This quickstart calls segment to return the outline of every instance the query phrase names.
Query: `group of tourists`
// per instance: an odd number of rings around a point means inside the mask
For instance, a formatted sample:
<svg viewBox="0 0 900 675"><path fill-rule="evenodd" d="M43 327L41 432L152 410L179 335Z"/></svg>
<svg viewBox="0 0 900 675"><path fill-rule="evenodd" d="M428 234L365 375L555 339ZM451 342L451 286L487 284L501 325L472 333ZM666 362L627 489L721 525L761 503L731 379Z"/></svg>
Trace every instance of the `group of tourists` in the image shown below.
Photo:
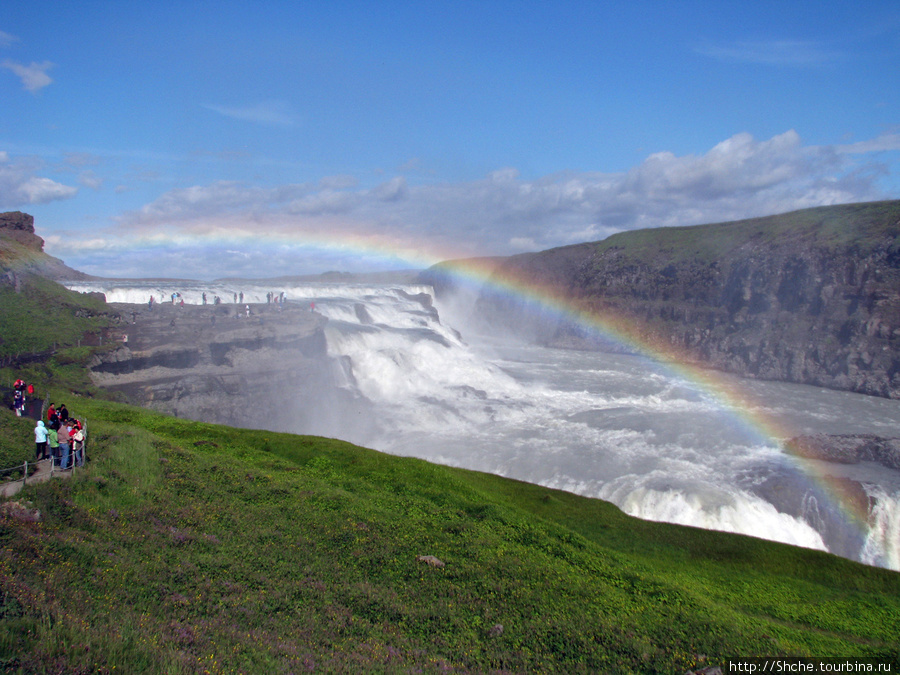
<svg viewBox="0 0 900 675"><path fill-rule="evenodd" d="M38 461L52 459L54 463L64 469L69 469L75 466L80 467L84 465L86 432L82 423L70 416L65 404L50 405L47 415L48 421L46 425L43 420L38 420L35 427L36 458Z"/></svg>
<svg viewBox="0 0 900 675"><path fill-rule="evenodd" d="M65 469L85 465L85 452L86 429L83 423L69 414L65 404L50 405L47 411L46 420L38 419L34 428L36 461L52 459L55 465ZM34 397L35 392L33 384L27 384L21 378L16 380L13 386L14 392L13 407L17 416L33 416L38 418L42 416L40 401Z"/></svg>
<svg viewBox="0 0 900 675"><path fill-rule="evenodd" d="M273 304L277 306L279 310L283 309L285 301L285 293L271 291L266 294L267 304ZM177 305L184 306L185 302L180 292L172 292L170 296L173 305ZM244 292L233 292L233 304L244 304ZM158 301L151 295L148 301L148 310L152 311L153 307ZM212 305L220 305L223 301L218 295L214 295L212 301ZM206 291L201 294L202 305L207 305L209 301Z"/></svg>

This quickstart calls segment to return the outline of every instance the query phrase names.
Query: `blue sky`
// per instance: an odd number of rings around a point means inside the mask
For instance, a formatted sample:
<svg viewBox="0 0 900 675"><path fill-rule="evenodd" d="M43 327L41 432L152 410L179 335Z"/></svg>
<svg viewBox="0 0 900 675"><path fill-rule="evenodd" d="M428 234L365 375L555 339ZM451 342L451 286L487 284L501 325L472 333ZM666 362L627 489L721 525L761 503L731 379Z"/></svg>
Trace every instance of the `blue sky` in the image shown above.
<svg viewBox="0 0 900 675"><path fill-rule="evenodd" d="M509 254L598 239L626 229L725 221L819 205L900 197L900 3L891 2L613 2L427 2L48 2L34 0L3 7L0 26L0 209L30 212L47 251L79 270L104 276L251 277L422 266L447 257Z"/></svg>

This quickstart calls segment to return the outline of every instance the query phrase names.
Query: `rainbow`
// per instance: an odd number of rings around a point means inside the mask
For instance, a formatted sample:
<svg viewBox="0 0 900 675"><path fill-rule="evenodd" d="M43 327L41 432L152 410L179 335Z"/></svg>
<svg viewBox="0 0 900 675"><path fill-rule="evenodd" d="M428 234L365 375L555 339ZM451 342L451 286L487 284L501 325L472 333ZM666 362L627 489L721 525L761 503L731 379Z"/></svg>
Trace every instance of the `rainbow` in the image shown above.
<svg viewBox="0 0 900 675"><path fill-rule="evenodd" d="M668 343L648 340L633 319L607 311L601 312L583 307L557 288L532 282L513 271L486 260L475 259L446 263L443 267L453 274L484 284L491 290L531 304L542 311L548 311L630 351L645 357L668 373L692 385L700 391L712 397L749 436L762 444L777 444L798 434L786 425L764 414L765 404L739 387L736 378L726 378L720 372L702 366L686 351ZM820 488L842 515L845 521L864 537L869 519L869 503L842 481L824 472L802 455L793 454L795 461L812 486Z"/></svg>
<svg viewBox="0 0 900 675"><path fill-rule="evenodd" d="M712 398L732 419L761 444L775 445L796 434L782 424L760 412L766 406L719 373L699 365L691 355L673 345L649 340L630 318L605 311L599 312L576 303L557 288L532 282L490 259L467 257L471 251L453 250L450 245L438 251L395 237L364 232L347 232L346 223L335 222L333 228L318 222L317 232L299 231L285 223L271 225L262 237L258 229L232 223L194 227L186 232L160 230L126 241L92 245L90 241L83 242L84 248L172 251L190 249L252 249L263 252L292 251L356 257L381 264L383 269L428 268L440 263L441 269L461 282L477 285L558 316L649 360ZM869 506L866 500L849 492L845 483L827 475L802 456L794 456L797 464L812 486L820 488L852 527L864 536L869 518Z"/></svg>

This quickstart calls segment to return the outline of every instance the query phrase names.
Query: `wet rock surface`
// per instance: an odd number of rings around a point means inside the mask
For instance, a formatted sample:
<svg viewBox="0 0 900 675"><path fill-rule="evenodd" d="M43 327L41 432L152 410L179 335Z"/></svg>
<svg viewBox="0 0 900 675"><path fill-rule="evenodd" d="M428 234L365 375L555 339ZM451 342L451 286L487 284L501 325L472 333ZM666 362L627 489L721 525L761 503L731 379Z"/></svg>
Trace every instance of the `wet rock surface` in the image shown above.
<svg viewBox="0 0 900 675"><path fill-rule="evenodd" d="M156 302L151 310L148 305L113 304L122 317L120 331L107 337L117 341L117 349L95 358L89 365L95 384L124 394L132 403L181 417L241 427L329 435L337 421L336 410L364 405L334 385L333 365L327 354L324 330L327 319L305 307L286 303L282 312L273 304L251 304L248 316L246 304L176 305Z"/></svg>
<svg viewBox="0 0 900 675"><path fill-rule="evenodd" d="M816 434L794 437L787 442L786 447L792 453L806 458L845 464L853 464L865 461L875 462L889 468L900 470L900 438L886 438L871 434L839 435Z"/></svg>

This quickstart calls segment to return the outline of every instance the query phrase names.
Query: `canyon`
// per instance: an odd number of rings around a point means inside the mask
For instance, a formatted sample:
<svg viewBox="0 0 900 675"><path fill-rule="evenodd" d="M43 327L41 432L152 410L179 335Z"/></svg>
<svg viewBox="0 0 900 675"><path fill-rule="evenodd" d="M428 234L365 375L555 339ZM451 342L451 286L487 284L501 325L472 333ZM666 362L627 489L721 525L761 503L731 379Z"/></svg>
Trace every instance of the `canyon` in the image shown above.
<svg viewBox="0 0 900 675"><path fill-rule="evenodd" d="M781 215L719 224L622 232L604 240L492 260L494 273L477 298L476 316L542 345L578 349L621 350L634 343L655 354L752 378L791 382L900 399L900 200L815 208ZM596 319L588 324L538 307L520 294L497 291L512 284L543 297L562 297L576 313ZM441 296L456 292L451 263L434 267L423 276ZM615 325L627 339L610 339L601 328Z"/></svg>

